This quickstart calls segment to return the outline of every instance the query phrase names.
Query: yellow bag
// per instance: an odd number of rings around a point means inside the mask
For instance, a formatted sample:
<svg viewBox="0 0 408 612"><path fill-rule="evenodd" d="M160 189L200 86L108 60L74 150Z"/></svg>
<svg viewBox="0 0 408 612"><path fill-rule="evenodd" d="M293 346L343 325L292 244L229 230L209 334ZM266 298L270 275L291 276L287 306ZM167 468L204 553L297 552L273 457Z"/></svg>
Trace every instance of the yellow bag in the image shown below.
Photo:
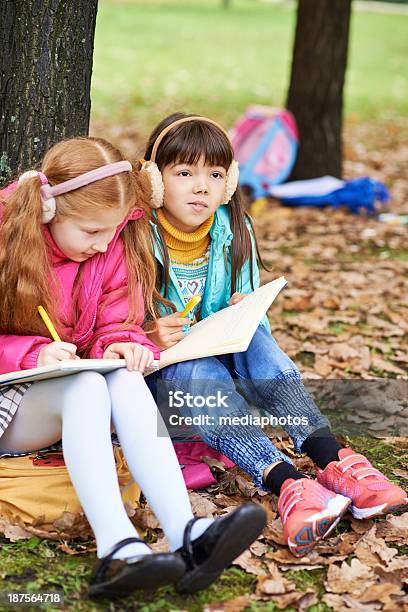
<svg viewBox="0 0 408 612"><path fill-rule="evenodd" d="M83 512L72 484L66 467L61 452L48 452L43 454L37 453L20 457L9 457L0 459L0 514L13 524L25 523L30 524L39 517L43 517L41 524L42 529L51 529L55 521L61 517L64 512L76 514ZM133 507L137 507L140 497L140 489L133 480L129 472L121 450L114 446L114 451L119 483L123 501L129 503Z"/></svg>

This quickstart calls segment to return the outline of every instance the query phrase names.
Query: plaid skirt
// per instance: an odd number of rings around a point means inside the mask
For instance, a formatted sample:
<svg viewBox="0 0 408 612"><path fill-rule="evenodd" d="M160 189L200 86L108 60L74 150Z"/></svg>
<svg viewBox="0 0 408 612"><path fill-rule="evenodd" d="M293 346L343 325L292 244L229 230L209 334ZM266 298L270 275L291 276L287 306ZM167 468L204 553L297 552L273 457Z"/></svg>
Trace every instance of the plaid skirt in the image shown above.
<svg viewBox="0 0 408 612"><path fill-rule="evenodd" d="M0 387L0 438L11 422L23 398L25 393L32 383L22 383L18 384Z"/></svg>

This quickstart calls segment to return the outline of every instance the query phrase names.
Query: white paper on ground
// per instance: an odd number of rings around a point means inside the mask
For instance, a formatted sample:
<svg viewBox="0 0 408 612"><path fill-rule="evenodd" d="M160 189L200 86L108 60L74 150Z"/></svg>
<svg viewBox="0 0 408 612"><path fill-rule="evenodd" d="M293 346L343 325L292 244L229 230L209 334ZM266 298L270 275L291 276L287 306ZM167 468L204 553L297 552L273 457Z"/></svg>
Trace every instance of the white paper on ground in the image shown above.
<svg viewBox="0 0 408 612"><path fill-rule="evenodd" d="M332 176L323 176L325 177L307 180L295 181L271 187L269 190L270 195L280 199L309 196L321 196L332 192L344 186L345 182Z"/></svg>

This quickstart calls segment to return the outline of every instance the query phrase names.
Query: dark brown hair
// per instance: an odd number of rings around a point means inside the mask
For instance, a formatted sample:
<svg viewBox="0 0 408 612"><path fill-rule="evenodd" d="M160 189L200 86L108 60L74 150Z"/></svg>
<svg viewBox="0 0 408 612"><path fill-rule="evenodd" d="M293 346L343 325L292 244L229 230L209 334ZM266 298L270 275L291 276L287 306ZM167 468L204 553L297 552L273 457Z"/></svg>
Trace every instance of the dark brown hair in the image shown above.
<svg viewBox="0 0 408 612"><path fill-rule="evenodd" d="M192 120L176 126L167 133L159 145L155 160L160 170L169 164L182 163L193 165L203 156L206 163L211 166L221 166L228 170L234 158L233 150L230 142L223 130L213 124L198 120ZM238 284L239 276L244 265L249 258L251 283L253 289L253 264L251 238L246 222L247 219L253 231L252 221L244 208L241 192L239 186L229 203L228 208L233 239L231 245L231 295L239 289ZM168 251L164 238L163 229L157 219L157 226L161 241L161 247L164 268L158 271L158 288L164 285L164 297L167 293L169 284L169 271L170 263ZM154 129L149 137L145 154L145 160L150 160L153 147L158 136L168 125L182 118L197 116L178 112L163 119ZM253 232L258 262L265 268L264 264L260 255L255 233Z"/></svg>

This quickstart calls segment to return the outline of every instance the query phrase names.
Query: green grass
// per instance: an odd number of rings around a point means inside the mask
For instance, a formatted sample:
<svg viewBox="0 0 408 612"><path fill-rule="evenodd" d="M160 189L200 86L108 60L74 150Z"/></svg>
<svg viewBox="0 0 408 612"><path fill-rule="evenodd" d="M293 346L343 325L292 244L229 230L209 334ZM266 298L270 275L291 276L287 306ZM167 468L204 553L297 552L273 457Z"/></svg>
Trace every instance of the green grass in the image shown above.
<svg viewBox="0 0 408 612"><path fill-rule="evenodd" d="M220 0L100 0L97 20L92 88L93 118L101 121L128 123L145 133L163 115L178 109L208 114L230 125L250 103L284 105L289 79L295 21L295 3L269 3L256 0L232 0L231 9L223 11ZM354 12L351 25L350 58L345 90L346 115L354 120L390 118L408 113L408 80L404 66L408 52L407 36L408 15Z"/></svg>
<svg viewBox="0 0 408 612"><path fill-rule="evenodd" d="M150 612L187 609L191 612L201 612L206 604L216 601L226 601L253 591L256 583L256 577L245 573L243 570L233 567L228 570L209 588L195 595L185 596L177 594L173 587L163 587L155 591L140 591L125 599L119 599L114 602L107 600L91 600L87 598L88 581L95 559L94 555L88 554L70 557L57 549L57 543L49 541L42 541L35 537L30 540L13 543L3 543L0 548L0 577L2 582L1 593L18 592L37 593L63 593L65 609L83 611L105 610L123 612L137 609ZM44 605L40 608L49 611L56 610L58 606ZM0 610L7 609L0 604Z"/></svg>
<svg viewBox="0 0 408 612"><path fill-rule="evenodd" d="M247 573L236 567L229 568L209 589L190 596L178 595L172 587L164 587L154 592L140 592L131 597L111 602L104 600L95 602L87 598L88 581L95 558L94 554L67 555L57 548L59 542L43 541L35 537L28 540L11 543L0 537L0 568L1 592L63 592L65 597L65 608L73 611L88 612L94 611L125 612L136 610L147 612L178 610L187 610L191 612L201 612L210 603L227 601L246 594L254 592L257 580L256 576ZM393 446L383 441L365 436L357 436L347 440L357 452L362 452L395 483L406 487L406 481L393 473L394 468L404 468L408 447L407 441ZM284 573L285 577L294 581L298 590L304 591L310 588L314 589L320 600L325 591L324 586L326 568L311 570L291 570ZM245 612L269 611L274 612L279 609L275 603L267 602L251 602ZM320 601L317 605L311 606L308 612L327 612L331 609ZM336 528L336 535L350 529L348 520L342 520ZM405 545L398 545L399 553L406 554L408 549ZM44 605L40 608L49 612L58 608ZM0 604L0 611L13 609ZM285 612L295 611L292 607L288 607ZM76 548L77 544L70 542L71 548Z"/></svg>

